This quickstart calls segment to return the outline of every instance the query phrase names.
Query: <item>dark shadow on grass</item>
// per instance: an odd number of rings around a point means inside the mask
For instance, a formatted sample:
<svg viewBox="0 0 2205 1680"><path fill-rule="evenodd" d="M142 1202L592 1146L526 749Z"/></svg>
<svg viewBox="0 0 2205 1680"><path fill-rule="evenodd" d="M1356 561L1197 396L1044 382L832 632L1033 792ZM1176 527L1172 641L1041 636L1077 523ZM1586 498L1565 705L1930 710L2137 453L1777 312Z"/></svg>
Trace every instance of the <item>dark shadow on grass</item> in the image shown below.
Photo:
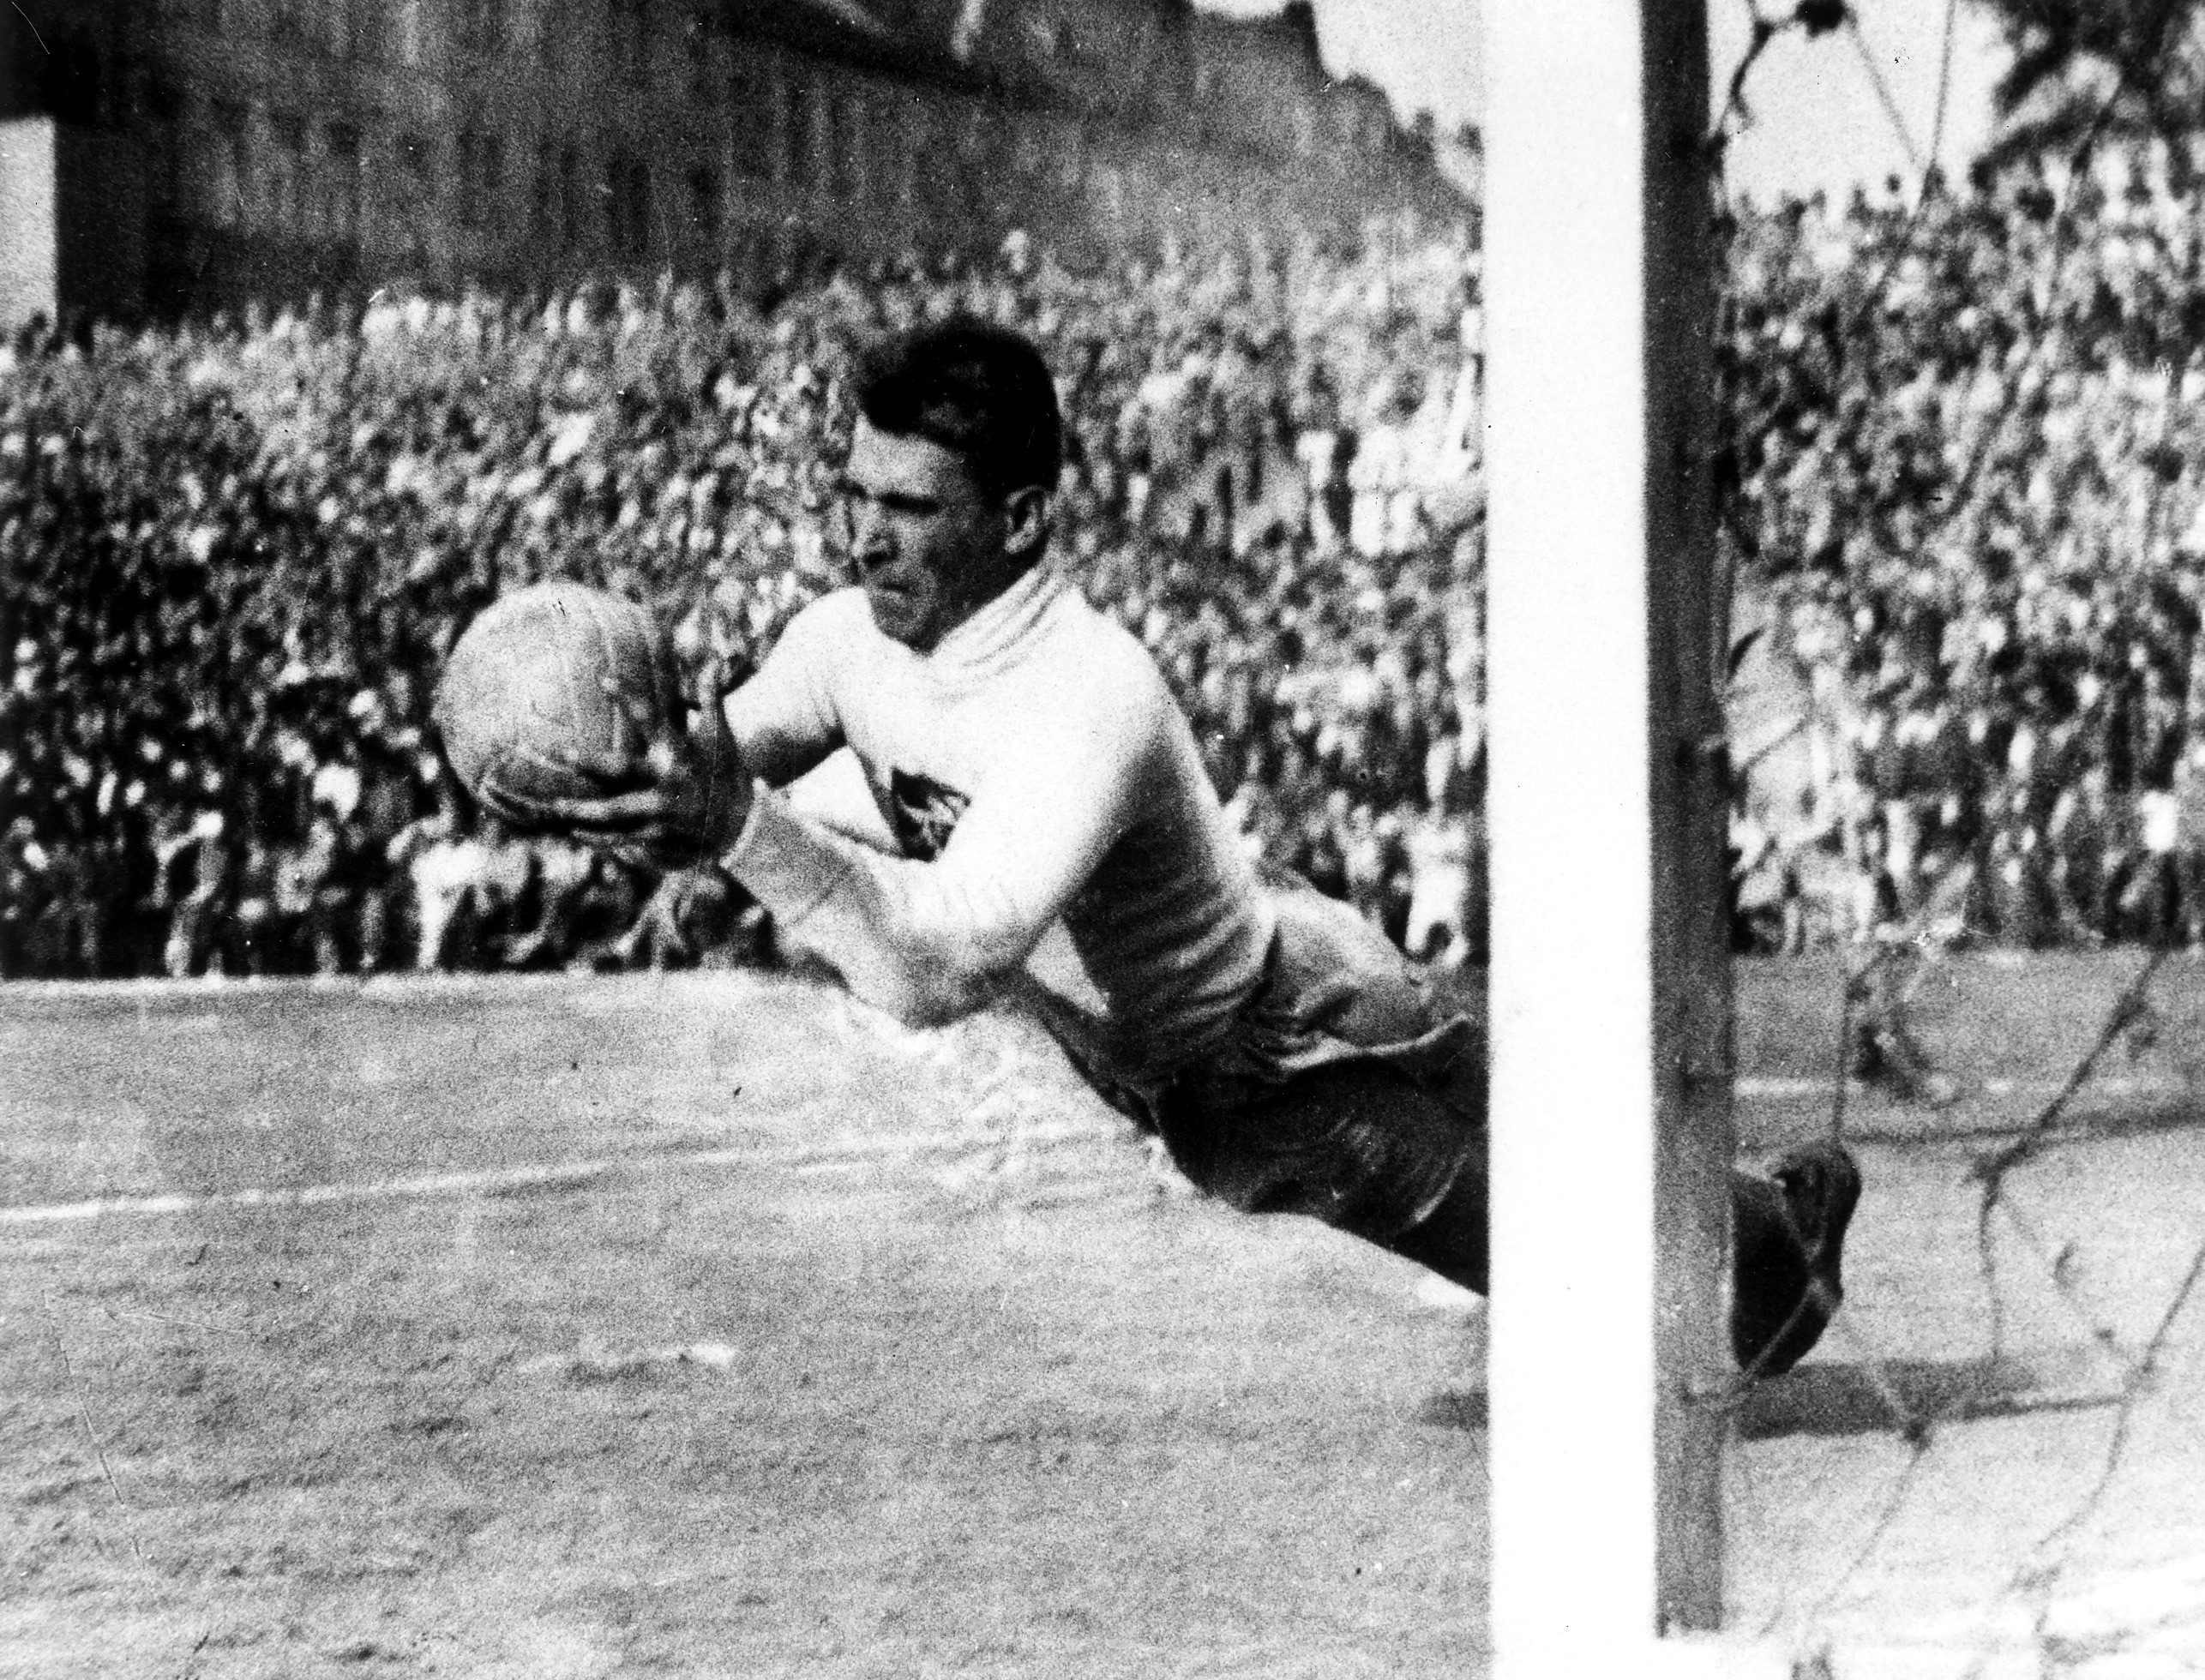
<svg viewBox="0 0 2205 1680"><path fill-rule="evenodd" d="M1487 1395L1484 1390L1445 1390L1428 1397L1419 1410L1418 1421L1428 1426L1475 1432L1487 1430L1488 1413Z"/></svg>
<svg viewBox="0 0 2205 1680"><path fill-rule="evenodd" d="M2117 1404L2123 1396L2118 1378L2104 1364L2080 1349L2032 1359L1983 1356L1964 1360L1892 1360L1872 1363L1815 1362L1752 1389L1739 1404L1739 1434L1748 1441L1799 1435L1835 1436L1884 1433L1904 1436L1947 1422L2019 1416L2040 1412L2075 1410Z"/></svg>
<svg viewBox="0 0 2205 1680"><path fill-rule="evenodd" d="M1738 1403L1739 1434L1749 1441L1801 1435L1831 1437L1884 1433L1901 1437L1948 1423L2095 1408L2117 1404L2124 1397L2118 1373L2088 1347L2075 1347L2022 1357L1980 1357L1958 1360L1897 1359L1874 1363L1816 1361L1753 1387ZM1433 1393L1419 1407L1418 1422L1430 1427L1481 1433L1488 1428L1488 1396L1481 1389Z"/></svg>

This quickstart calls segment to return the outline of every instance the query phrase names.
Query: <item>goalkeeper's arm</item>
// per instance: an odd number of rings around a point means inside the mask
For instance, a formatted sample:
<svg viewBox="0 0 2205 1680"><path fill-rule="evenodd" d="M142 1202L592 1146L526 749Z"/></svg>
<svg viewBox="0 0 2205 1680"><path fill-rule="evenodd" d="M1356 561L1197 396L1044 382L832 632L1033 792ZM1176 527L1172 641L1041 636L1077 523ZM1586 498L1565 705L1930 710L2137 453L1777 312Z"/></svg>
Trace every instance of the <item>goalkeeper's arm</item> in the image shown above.
<svg viewBox="0 0 2205 1680"><path fill-rule="evenodd" d="M1013 975L1130 822L1151 736L1141 729L1036 729L1004 745L938 860L922 861L881 855L796 812L780 792L752 781L717 710L689 736L662 735L640 765L590 777L604 792L556 802L553 813L588 843L672 867L713 855L772 914L779 937L833 967L856 995L913 1024L938 1024L982 1006Z"/></svg>
<svg viewBox="0 0 2205 1680"><path fill-rule="evenodd" d="M585 795L547 801L544 813L584 843L664 869L686 867L720 855L734 844L749 815L754 781L778 786L819 764L842 742L842 731L815 655L816 622L810 613L798 615L753 680L722 698L717 681L706 681L697 707L686 718L651 717L634 696L617 694L648 747L638 758L579 750L562 756L559 763L591 790Z"/></svg>
<svg viewBox="0 0 2205 1680"><path fill-rule="evenodd" d="M1089 879L1131 818L1144 747L1139 735L1122 736L1099 752L1096 732L1034 731L1003 749L939 858L928 862L882 855L796 811L779 793L760 789L724 866L773 915L779 937L832 966L856 995L915 1025L940 1024L988 1004L1018 974L1043 933Z"/></svg>

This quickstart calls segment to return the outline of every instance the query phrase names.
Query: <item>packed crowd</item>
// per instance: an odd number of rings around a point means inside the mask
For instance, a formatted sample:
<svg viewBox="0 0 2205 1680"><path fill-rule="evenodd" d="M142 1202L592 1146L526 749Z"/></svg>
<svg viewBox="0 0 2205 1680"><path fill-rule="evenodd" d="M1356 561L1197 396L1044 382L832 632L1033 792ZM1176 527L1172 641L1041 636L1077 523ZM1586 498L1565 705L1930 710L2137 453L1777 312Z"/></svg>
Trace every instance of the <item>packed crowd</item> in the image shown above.
<svg viewBox="0 0 2205 1680"><path fill-rule="evenodd" d="M580 576L652 604L688 663L743 675L793 611L840 576L828 510L850 349L873 333L961 309L1015 323L1041 340L1060 377L1073 453L1061 492L1058 561L1149 645L1181 699L1250 846L1352 900L1419 955L1460 961L1481 944L1479 315L1476 253L1448 240L1211 252L1075 274L1015 238L991 261L847 273L760 315L723 289L605 285L532 299L408 295L138 334L27 335L0 355L0 548L10 567L0 747L0 961L9 973L98 974L670 963L767 949L772 933L723 877L657 878L481 821L448 783L424 722L429 684L457 630L500 591L546 575ZM2137 155L2070 177L2051 169L1978 189L1736 207L1730 236L1722 371L1724 547L1740 592L1765 608L1805 772L1740 789L1741 937L1770 944L1874 934L1935 915L1953 930L2019 944L2205 936L2205 194L2173 158Z"/></svg>
<svg viewBox="0 0 2205 1680"><path fill-rule="evenodd" d="M772 931L715 871L652 878L572 846L502 832L449 783L425 718L441 657L472 615L503 590L549 575L576 576L652 604L687 663L741 679L797 608L839 579L827 493L847 427L841 375L852 346L876 332L963 309L1034 334L1059 372L1073 446L1059 517L1060 563L1148 644L1181 696L1252 846L1352 901L1425 956L1459 961L1477 945L1478 714L1475 255L1458 242L1213 252L1092 274L1072 274L1015 237L994 260L841 276L761 315L723 288L605 285L532 298L378 294L357 311L317 308L146 333L27 333L0 356L0 546L10 572L0 733L0 963L9 974L345 972L435 966L627 966L766 953Z"/></svg>
<svg viewBox="0 0 2205 1680"><path fill-rule="evenodd" d="M2019 945L2205 936L2205 198L2178 155L2107 155L2087 174L2045 168L1979 190L1741 210L1735 227L1727 333L1727 537L1741 584L1765 597L1799 683L1798 724L1813 765L1783 807L1756 812L1747 847L1761 903L1804 937L1802 881L1830 881L1826 926L1855 937L1936 916L1956 930Z"/></svg>

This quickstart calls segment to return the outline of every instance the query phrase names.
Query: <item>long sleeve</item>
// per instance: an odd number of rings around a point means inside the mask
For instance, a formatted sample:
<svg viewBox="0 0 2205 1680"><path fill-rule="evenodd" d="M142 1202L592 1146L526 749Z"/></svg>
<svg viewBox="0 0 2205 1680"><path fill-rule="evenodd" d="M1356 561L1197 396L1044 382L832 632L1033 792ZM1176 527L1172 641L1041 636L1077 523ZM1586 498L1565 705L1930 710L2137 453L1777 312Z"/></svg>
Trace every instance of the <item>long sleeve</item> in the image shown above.
<svg viewBox="0 0 2205 1680"><path fill-rule="evenodd" d="M1049 726L1012 729L941 855L931 862L882 855L797 813L782 795L762 789L727 865L774 916L784 936L833 966L856 995L914 1023L939 1023L984 1005L1020 967L1129 825L1154 740L1150 721L1095 705Z"/></svg>
<svg viewBox="0 0 2205 1680"><path fill-rule="evenodd" d="M796 615L754 675L726 698L724 710L745 768L771 786L782 786L818 765L843 743L844 735L832 696L833 645L852 603L830 596Z"/></svg>

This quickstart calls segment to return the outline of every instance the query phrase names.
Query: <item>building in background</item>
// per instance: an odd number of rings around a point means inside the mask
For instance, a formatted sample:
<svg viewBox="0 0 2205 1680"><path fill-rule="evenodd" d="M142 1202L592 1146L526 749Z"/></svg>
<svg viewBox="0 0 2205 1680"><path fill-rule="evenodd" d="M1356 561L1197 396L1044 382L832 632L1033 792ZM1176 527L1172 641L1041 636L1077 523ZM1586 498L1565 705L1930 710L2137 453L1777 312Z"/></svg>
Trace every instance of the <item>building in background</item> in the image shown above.
<svg viewBox="0 0 2205 1680"><path fill-rule="evenodd" d="M1151 246L1172 234L1352 225L1373 214L1469 220L1474 211L1374 88L1325 75L1308 0L1264 19L1217 18L1178 0L16 0L0 19L0 321L52 309L173 315L239 302L399 280L532 285L605 271L728 273L754 293L799 281L828 262L992 244L1014 226L1077 255Z"/></svg>

